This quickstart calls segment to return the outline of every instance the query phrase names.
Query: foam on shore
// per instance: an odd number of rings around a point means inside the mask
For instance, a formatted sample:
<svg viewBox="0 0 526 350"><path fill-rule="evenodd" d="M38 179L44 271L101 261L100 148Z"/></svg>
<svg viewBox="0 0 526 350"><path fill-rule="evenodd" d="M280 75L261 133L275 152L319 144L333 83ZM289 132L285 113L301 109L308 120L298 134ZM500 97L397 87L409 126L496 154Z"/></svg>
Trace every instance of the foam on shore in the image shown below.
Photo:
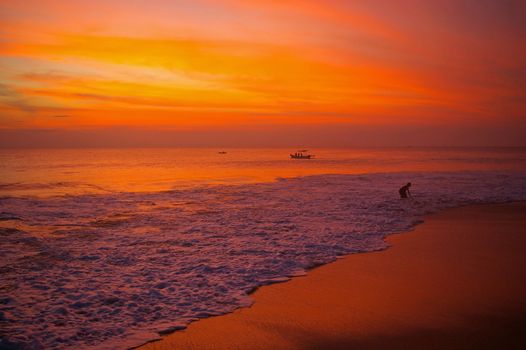
<svg viewBox="0 0 526 350"><path fill-rule="evenodd" d="M180 329L193 320L226 313L252 303L248 293L258 286L286 280L314 266L327 263L345 254L386 249L385 235L410 229L422 220L423 216L444 208L472 204L526 200L526 174L515 172L472 172L442 173L438 172L353 175L325 175L279 180L275 182L234 186L209 186L180 191L51 197L46 199L6 197L0 199L1 271L0 327L10 342L49 349L105 349L126 348L156 338L159 334ZM413 182L414 200L399 200L396 189L409 181Z"/></svg>

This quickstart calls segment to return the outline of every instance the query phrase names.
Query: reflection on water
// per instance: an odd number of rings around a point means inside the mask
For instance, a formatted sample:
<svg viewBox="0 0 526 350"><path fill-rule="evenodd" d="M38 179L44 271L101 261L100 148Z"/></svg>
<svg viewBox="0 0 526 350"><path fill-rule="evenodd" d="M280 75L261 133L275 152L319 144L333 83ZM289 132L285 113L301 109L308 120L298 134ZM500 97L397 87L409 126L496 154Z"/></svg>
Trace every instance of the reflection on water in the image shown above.
<svg viewBox="0 0 526 350"><path fill-rule="evenodd" d="M208 184L233 184L270 181L280 177L284 178L318 174L349 174L379 172L422 171L505 170L526 170L526 149L500 148L482 149L416 148L366 149L320 149L310 150L317 158L310 160L295 160L288 158L293 149L178 149L174 148L159 149L62 149L0 150L0 195L37 195L41 196L67 194L96 193L119 191L133 192L158 191ZM220 155L219 151L227 151Z"/></svg>
<svg viewBox="0 0 526 350"><path fill-rule="evenodd" d="M295 150L273 149L231 149L222 154L215 149L0 150L0 287L0 321L9 340L22 347L58 349L106 349L127 348L157 338L159 333L182 328L195 319L227 313L251 303L248 293L259 286L281 281L305 273L305 269L332 261L342 255L385 248L384 235L405 231L419 223L424 215L449 207L478 203L491 203L526 199L526 172L509 171L526 169L526 150L498 149L412 149L310 150L317 159L296 161L287 156ZM409 181L413 182L413 200L399 200L398 188ZM338 173L366 173L383 172L378 174L299 176ZM211 184L241 184L237 186L206 186ZM298 177L272 182L276 178Z"/></svg>

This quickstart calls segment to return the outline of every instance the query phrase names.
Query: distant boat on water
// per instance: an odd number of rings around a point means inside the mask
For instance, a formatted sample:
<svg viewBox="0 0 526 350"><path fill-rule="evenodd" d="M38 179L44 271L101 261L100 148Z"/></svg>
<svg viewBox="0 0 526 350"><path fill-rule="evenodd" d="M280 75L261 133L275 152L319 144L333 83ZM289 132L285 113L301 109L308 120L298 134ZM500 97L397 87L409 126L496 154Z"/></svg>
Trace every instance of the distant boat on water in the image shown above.
<svg viewBox="0 0 526 350"><path fill-rule="evenodd" d="M218 154L227 154L227 152L225 151L219 151Z"/></svg>
<svg viewBox="0 0 526 350"><path fill-rule="evenodd" d="M293 159L310 159L314 158L314 155L306 154L304 153L309 151L307 150L300 150L294 153L295 154L290 154L290 157Z"/></svg>

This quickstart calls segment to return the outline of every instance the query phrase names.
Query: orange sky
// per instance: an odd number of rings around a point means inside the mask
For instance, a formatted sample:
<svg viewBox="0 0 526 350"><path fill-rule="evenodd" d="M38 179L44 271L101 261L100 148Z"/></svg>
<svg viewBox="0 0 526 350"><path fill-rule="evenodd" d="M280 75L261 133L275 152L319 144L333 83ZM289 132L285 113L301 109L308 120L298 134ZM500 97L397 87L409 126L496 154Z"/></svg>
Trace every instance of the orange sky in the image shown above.
<svg viewBox="0 0 526 350"><path fill-rule="evenodd" d="M423 130L423 135L406 142L423 143L432 136L435 144L454 144L462 130L478 129L470 137L483 145L520 142L526 119L526 2L517 0L440 0L330 1L158 0L52 0L2 0L0 4L0 133L8 133L13 141L29 132L50 131L63 135L81 130L123 130L170 131L211 135L215 131L231 135L237 130L245 134L264 132L286 138L285 130L309 130L308 135L329 146L336 136L344 140L345 134L333 130L376 130L376 140L399 136L410 130ZM286 144L285 140L269 139L268 146Z"/></svg>

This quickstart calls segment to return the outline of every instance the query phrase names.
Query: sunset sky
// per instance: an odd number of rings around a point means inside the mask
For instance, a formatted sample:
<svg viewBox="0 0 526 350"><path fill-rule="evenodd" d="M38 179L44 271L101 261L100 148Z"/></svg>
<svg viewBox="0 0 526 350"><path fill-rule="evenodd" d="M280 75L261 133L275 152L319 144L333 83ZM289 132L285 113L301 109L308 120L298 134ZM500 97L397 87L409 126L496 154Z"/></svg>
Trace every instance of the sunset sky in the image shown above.
<svg viewBox="0 0 526 350"><path fill-rule="evenodd" d="M120 146L166 145L191 146L284 146L309 143L316 146L375 145L526 145L526 2L518 0L383 0L300 0L195 0L189 1L167 0L1 0L0 8L0 145L4 147L99 145Z"/></svg>

